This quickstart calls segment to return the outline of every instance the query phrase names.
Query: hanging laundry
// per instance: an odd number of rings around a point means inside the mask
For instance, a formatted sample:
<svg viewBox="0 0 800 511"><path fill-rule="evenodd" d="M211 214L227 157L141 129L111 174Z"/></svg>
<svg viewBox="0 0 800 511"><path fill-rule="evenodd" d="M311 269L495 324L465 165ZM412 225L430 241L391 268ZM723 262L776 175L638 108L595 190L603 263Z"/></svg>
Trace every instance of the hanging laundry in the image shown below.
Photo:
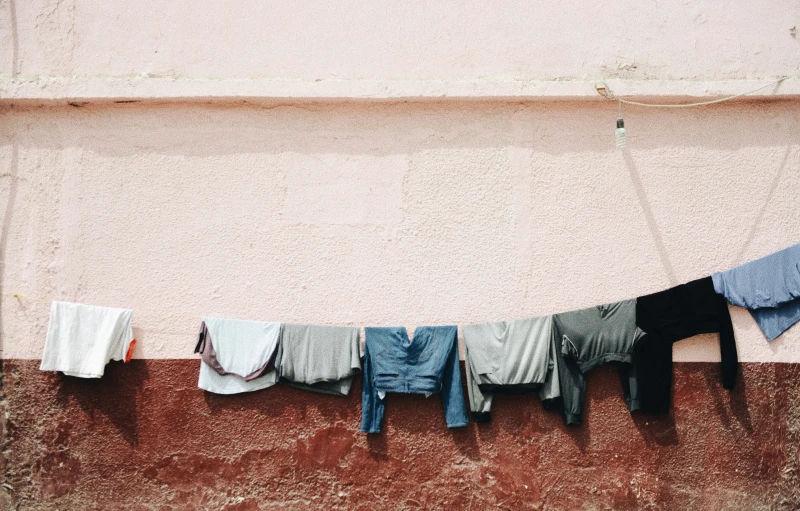
<svg viewBox="0 0 800 511"><path fill-rule="evenodd" d="M361 431L367 433L380 433L383 421L386 393L415 393L424 394L441 393L447 428L466 427L468 423L459 364L456 326L423 326L416 329L412 341L408 336L406 329L402 327L388 328L365 328L366 342L364 357L364 375L362 397L362 416Z"/></svg>
<svg viewBox="0 0 800 511"><path fill-rule="evenodd" d="M719 272L712 275L714 290L726 298L728 302L734 305L747 308L768 340L772 341L800 320L800 243L783 250L739 266L724 272Z"/></svg>
<svg viewBox="0 0 800 511"><path fill-rule="evenodd" d="M329 394L345 396L349 394L354 375L361 373L359 328L348 327L283 324L278 358L278 371L281 381L287 381L290 385L309 390Z"/></svg>
<svg viewBox="0 0 800 511"><path fill-rule="evenodd" d="M99 378L103 376L106 364L112 360L122 360L129 362L135 341L131 324L132 310L94 306L66 302L54 301L51 306L48 328L40 369L44 371L60 371L67 375L86 378Z"/></svg>
<svg viewBox="0 0 800 511"><path fill-rule="evenodd" d="M723 388L733 389L735 385L738 362L734 332L727 304L724 298L715 292L711 277L705 277L659 292L637 298L637 326L647 334L634 346L634 362L632 370L638 387L639 401L628 404L631 411L640 410L652 413L669 413L672 381L672 343L698 334L719 333Z"/></svg>
<svg viewBox="0 0 800 511"><path fill-rule="evenodd" d="M278 380L278 374L274 367L282 327L282 323L226 319L204 317L195 351L201 354L201 360L198 387L217 394L231 394L254 391L274 385Z"/></svg>
<svg viewBox="0 0 800 511"><path fill-rule="evenodd" d="M552 337L554 332L552 315L515 321L464 325L463 329L469 400L472 417L476 422L489 422L491 418L491 406L495 394L515 394L539 392L542 399L554 399L559 397L558 374L554 352L555 346ZM545 388L546 381L552 383Z"/></svg>
<svg viewBox="0 0 800 511"><path fill-rule="evenodd" d="M626 401L635 400L636 385L629 382L629 367L633 360L633 346L643 335L642 331L636 327L636 300L628 300L565 313L553 315L555 349L561 400L565 423L569 425L581 425L586 389L585 373L598 366L610 362L621 363L620 375L623 380L623 389L627 392ZM546 406L553 406L553 401L545 401Z"/></svg>

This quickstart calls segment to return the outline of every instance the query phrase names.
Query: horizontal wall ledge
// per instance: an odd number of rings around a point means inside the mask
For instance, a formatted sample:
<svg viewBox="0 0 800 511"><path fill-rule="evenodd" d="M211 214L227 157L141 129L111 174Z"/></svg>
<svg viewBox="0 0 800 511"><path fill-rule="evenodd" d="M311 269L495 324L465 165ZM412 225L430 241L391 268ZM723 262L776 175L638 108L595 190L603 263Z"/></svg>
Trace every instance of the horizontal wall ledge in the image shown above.
<svg viewBox="0 0 800 511"><path fill-rule="evenodd" d="M161 101L422 101L479 100L504 101L609 101L598 94L595 80L426 80L242 79L210 79L144 76L96 78L64 77L29 77L0 75L0 102L41 104L56 103ZM709 81L691 80L626 80L597 78L604 81L618 96L636 101L670 103L710 100L750 91L773 83L778 78ZM800 80L793 76L780 83L747 96L750 100L797 99L800 95Z"/></svg>

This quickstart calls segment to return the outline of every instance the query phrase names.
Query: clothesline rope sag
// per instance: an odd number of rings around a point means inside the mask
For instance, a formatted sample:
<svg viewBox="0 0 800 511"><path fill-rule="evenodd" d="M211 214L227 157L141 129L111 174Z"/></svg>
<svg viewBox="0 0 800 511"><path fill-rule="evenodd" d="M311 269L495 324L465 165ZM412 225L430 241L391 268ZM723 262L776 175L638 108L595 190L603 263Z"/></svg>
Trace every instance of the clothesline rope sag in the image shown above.
<svg viewBox="0 0 800 511"><path fill-rule="evenodd" d="M566 426L582 424L587 382L584 375L596 367L612 362L619 364L621 385L628 410L662 414L670 412L672 379L672 345L697 334L719 333L723 388L734 389L739 361L728 303L747 307L769 340L800 321L797 270L800 259L800 243L780 251L728 270L633 299L557 314L547 317L464 327L465 360L470 410L475 421L488 421L494 393L538 392L547 409L556 397ZM448 428L468 426L458 353L457 326L422 326L410 340L405 328L366 327L363 360L360 355L359 328L324 327L205 317L195 352L202 355L198 387L211 392L225 394L248 392L285 380L322 393L348 394L353 376L363 372L361 432L380 433L382 426L386 393L441 393ZM131 320L133 310L53 301L40 369L82 377L101 377L109 360L128 360L135 340ZM238 385L207 386L204 376L233 382ZM516 353L496 348L512 343L527 348ZM312 387L322 382L335 383L335 388ZM343 365L328 365L331 359L343 361ZM290 350L296 343L303 343L302 350ZM240 382L257 382L250 388ZM766 309L765 316L754 311ZM530 350L538 346L537 356Z"/></svg>
<svg viewBox="0 0 800 511"><path fill-rule="evenodd" d="M600 95L608 99L617 101L619 106L619 112L618 117L622 117L621 109L623 104L642 107L657 108L686 108L704 106L726 102L748 95L778 84L792 78L791 76L782 76L763 86L742 93L713 100L698 102L679 104L664 104L646 103L627 100L615 94L611 88L603 81L599 81L595 82L595 88ZM52 301L36 298L30 298L18 292L12 292L10 293L2 293L2 297L10 297L22 301L30 301L49 305ZM160 311L144 309L136 309L143 312L147 312L155 314L166 313L189 317L198 317L198 313L192 313L180 311Z"/></svg>
<svg viewBox="0 0 800 511"><path fill-rule="evenodd" d="M772 82L752 90L731 96L707 101L678 104L664 104L646 103L628 100L616 95L610 87L603 81L599 81L595 83L595 88L600 95L608 99L618 101L621 107L622 103L635 106L655 108L684 108L704 106L733 100L759 91L772 86L777 85L791 78L790 76L782 76Z"/></svg>

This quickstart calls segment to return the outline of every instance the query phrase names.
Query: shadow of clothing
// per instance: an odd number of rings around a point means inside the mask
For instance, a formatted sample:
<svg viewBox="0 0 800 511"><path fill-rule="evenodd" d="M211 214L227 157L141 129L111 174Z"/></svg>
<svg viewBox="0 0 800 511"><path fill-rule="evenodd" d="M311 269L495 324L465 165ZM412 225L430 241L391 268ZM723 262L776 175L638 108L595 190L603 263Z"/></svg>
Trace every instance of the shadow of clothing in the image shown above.
<svg viewBox="0 0 800 511"><path fill-rule="evenodd" d="M59 404L65 408L75 401L94 423L98 414L106 417L130 446L134 447L138 446L138 420L137 401L140 393L145 387L149 378L146 360L133 360L128 363L111 361L106 367L102 378L82 378L69 376L59 373L61 380L56 399Z"/></svg>

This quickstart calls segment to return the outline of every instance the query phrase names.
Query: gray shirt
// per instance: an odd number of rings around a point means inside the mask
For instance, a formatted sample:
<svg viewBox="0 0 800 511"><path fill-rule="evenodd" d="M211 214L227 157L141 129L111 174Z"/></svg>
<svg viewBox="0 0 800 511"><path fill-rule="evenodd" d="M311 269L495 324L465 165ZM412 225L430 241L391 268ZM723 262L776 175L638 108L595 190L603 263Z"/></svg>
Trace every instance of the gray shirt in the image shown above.
<svg viewBox="0 0 800 511"><path fill-rule="evenodd" d="M560 314L554 316L555 343L558 360L560 392L564 409L565 422L569 425L581 424L586 388L585 373L597 366L609 362L619 362L629 366L632 362L632 355L635 342L644 335L636 325L636 299L622 301ZM637 386L624 381L624 388L634 390ZM631 376L623 371L621 374L623 378Z"/></svg>
<svg viewBox="0 0 800 511"><path fill-rule="evenodd" d="M555 365L552 315L515 321L464 325L463 329L470 409L476 422L489 422L492 401L495 394L500 393L506 394L530 392L543 392L542 398L558 398L557 369Z"/></svg>
<svg viewBox="0 0 800 511"><path fill-rule="evenodd" d="M278 379L274 364L282 327L282 323L204 317L195 351L201 354L201 359L198 385L201 389L220 394L230 394L255 391L274 385Z"/></svg>
<svg viewBox="0 0 800 511"><path fill-rule="evenodd" d="M285 381L294 386L318 392L343 396L348 395L352 384L353 376L361 372L359 328L353 327L284 324L282 332L277 365L281 380Z"/></svg>

